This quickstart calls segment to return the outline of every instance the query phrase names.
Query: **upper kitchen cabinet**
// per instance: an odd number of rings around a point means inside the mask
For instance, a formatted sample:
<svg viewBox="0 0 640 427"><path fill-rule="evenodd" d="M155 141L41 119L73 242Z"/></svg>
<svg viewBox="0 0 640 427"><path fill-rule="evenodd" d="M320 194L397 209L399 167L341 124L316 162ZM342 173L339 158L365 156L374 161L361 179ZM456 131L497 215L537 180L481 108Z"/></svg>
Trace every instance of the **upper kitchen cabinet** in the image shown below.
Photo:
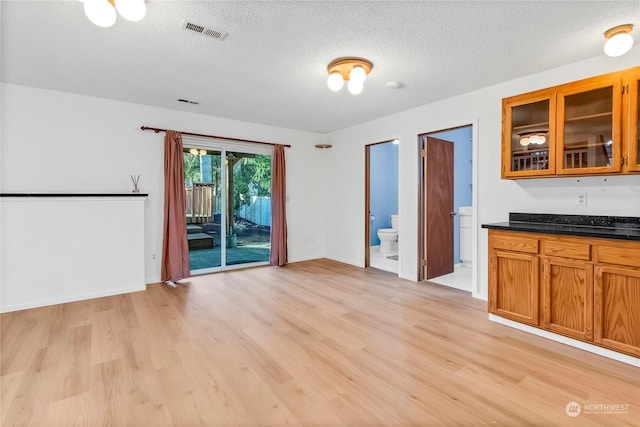
<svg viewBox="0 0 640 427"><path fill-rule="evenodd" d="M550 175L555 173L555 151L550 148L550 143L555 137L556 96L553 91L543 90L535 92L503 99L503 110L502 176L512 178Z"/></svg>
<svg viewBox="0 0 640 427"><path fill-rule="evenodd" d="M625 96L628 92L628 107L629 113L628 115L627 130L628 151L625 158L625 165L629 171L640 172L640 123L639 119L640 103L640 67L637 67L629 73L625 87Z"/></svg>
<svg viewBox="0 0 640 427"><path fill-rule="evenodd" d="M640 67L630 69L503 99L502 158L502 177L509 179L539 177L601 175L640 172L640 150L638 118Z"/></svg>
<svg viewBox="0 0 640 427"><path fill-rule="evenodd" d="M557 174L583 174L620 172L622 164L622 126L621 118L622 106L621 102L622 82L618 76L608 78L593 78L577 83L565 85L559 88L557 96L558 108L557 113L558 135L556 142L556 148L558 159Z"/></svg>

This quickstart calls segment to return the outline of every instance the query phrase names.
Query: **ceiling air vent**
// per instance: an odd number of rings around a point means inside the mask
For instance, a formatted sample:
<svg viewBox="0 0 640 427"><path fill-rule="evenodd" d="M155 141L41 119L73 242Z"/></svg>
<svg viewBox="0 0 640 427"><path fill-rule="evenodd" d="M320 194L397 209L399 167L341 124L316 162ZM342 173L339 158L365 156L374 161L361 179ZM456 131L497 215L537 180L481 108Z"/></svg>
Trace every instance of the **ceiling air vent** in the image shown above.
<svg viewBox="0 0 640 427"><path fill-rule="evenodd" d="M213 29L204 27L200 25L196 24L185 19L182 24L182 28L184 28L221 41L226 37L227 33Z"/></svg>

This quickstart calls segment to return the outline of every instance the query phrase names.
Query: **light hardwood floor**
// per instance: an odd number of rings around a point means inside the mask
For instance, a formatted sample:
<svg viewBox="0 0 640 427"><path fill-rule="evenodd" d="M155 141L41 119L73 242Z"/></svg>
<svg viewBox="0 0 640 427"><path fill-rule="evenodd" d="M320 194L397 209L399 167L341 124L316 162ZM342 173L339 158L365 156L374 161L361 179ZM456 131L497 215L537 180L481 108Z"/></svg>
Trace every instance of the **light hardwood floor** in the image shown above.
<svg viewBox="0 0 640 427"><path fill-rule="evenodd" d="M1 426L320 426L526 426L569 425L638 426L640 418L640 371L636 368L487 321L486 303L461 292L436 285L410 283L386 272L360 269L324 259L293 264L283 268L256 268L196 277L175 289L156 283L143 292L3 314L1 319ZM564 409L571 400L592 411L570 418ZM602 405L618 405L618 414L608 414Z"/></svg>

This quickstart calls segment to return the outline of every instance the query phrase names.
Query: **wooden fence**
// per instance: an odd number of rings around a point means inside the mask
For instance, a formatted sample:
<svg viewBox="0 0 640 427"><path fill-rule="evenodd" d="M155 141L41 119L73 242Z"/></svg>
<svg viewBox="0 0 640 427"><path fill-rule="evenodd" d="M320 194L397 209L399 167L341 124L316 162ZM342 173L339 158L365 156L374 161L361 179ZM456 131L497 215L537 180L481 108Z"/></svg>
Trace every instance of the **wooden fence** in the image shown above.
<svg viewBox="0 0 640 427"><path fill-rule="evenodd" d="M215 211L215 204L214 183L197 183L193 182L191 187L186 187L186 214L188 223L203 223L212 222Z"/></svg>

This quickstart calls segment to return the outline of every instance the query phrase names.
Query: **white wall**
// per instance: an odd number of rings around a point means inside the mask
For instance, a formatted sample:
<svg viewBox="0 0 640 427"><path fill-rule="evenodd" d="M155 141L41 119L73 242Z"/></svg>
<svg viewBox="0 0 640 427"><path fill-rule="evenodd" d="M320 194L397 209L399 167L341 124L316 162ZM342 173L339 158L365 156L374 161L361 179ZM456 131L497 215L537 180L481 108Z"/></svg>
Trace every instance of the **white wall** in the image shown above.
<svg viewBox="0 0 640 427"><path fill-rule="evenodd" d="M89 192L131 192L130 174L140 175L141 192L150 194L145 203L145 278L147 283L159 281L162 237L163 207L163 134L140 130L141 125L231 137L291 144L286 151L288 207L289 259L295 261L320 257L325 253L323 233L324 229L325 205L323 201L326 154L315 148L313 144L324 141L323 135L147 106L36 88L2 83L2 90L1 192L53 192L60 193ZM11 245L5 245L5 250L11 250Z"/></svg>
<svg viewBox="0 0 640 427"><path fill-rule="evenodd" d="M138 129L141 125L292 144L287 151L288 218L290 262L326 256L358 266L364 265L364 145L395 138L400 138L399 154L400 276L410 280L417 279L417 214L418 164L417 135L471 123L474 127L474 149L477 153L474 166L478 168L476 224L507 220L509 211L517 211L640 216L640 176L597 178L573 178L509 181L500 179L501 98L633 66L640 64L640 47L636 46L628 55L613 59L602 56L419 107L346 129L323 135L97 98L2 83L0 91L2 97L1 192L127 192L131 190L130 174L141 174L141 191L151 194L145 203L145 277L147 282L159 281L162 219L163 135ZM485 298L487 274L486 231L477 227L478 296ZM578 208L574 200L578 191L588 193L588 206ZM332 143L333 149L321 150L314 148L315 143Z"/></svg>
<svg viewBox="0 0 640 427"><path fill-rule="evenodd" d="M125 197L57 197L35 198L24 197L4 198L0 200L2 236L0 243L5 268L0 272L2 298L0 312L4 312L144 290L145 286L144 257L144 197L129 196Z"/></svg>
<svg viewBox="0 0 640 427"><path fill-rule="evenodd" d="M399 256L399 276L411 280L417 280L417 221L418 163L417 135L472 123L474 127L474 144L477 156L473 161L478 173L478 181L474 187L478 197L476 221L477 258L474 265L478 266L476 295L484 299L487 295L487 230L479 228L479 224L508 220L508 212L534 212L640 216L640 175L633 176L600 178L585 178L537 179L513 181L500 179L501 145L501 98L640 65L640 46L636 46L631 52L620 58L599 57L540 73L423 106L331 133L326 140L334 145L330 160L334 173L326 176L328 188L333 188L327 195L327 205L334 208L327 211L326 225L327 235L327 257L362 266L364 261L364 145L396 137L400 138L400 179L399 210L401 226ZM588 194L588 206L576 207L576 195L580 191ZM408 85L404 90L412 90Z"/></svg>

